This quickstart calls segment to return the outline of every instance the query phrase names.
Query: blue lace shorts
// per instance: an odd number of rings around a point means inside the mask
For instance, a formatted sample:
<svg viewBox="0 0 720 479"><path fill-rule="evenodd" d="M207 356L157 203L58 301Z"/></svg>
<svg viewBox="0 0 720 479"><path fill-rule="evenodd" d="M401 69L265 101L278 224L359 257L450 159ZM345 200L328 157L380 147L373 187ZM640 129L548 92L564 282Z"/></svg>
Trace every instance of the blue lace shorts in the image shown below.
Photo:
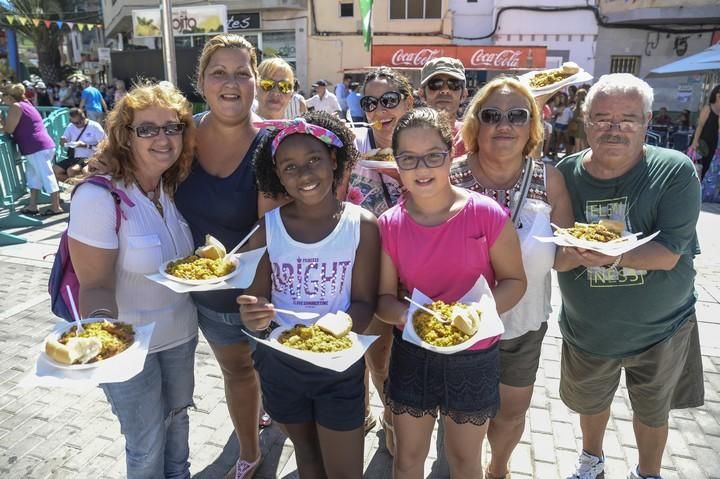
<svg viewBox="0 0 720 479"><path fill-rule="evenodd" d="M401 336L402 332L395 328L390 361L388 378L385 384L386 402L394 414L409 414L415 417L430 415L437 418L438 413L448 417L458 424L470 423L481 426L490 418L494 417L499 407L499 393L500 375L498 342L489 348L482 350L465 351L449 355L435 353L404 341Z"/></svg>

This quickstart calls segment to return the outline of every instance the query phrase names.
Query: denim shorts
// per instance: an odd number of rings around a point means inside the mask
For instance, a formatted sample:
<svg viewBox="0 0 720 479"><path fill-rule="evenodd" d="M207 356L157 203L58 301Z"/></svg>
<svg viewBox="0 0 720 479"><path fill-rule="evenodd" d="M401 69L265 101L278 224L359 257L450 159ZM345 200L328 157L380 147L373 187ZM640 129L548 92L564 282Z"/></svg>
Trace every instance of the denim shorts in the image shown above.
<svg viewBox="0 0 720 479"><path fill-rule="evenodd" d="M315 422L328 429L338 431L351 431L363 426L365 417L365 387L364 380L365 362L362 358L345 371L338 372L316 366L309 363L273 350L259 343L253 354L255 366L259 374L264 408L273 419L283 424L296 424Z"/></svg>
<svg viewBox="0 0 720 479"><path fill-rule="evenodd" d="M401 331L395 327L388 377L385 386L386 401L393 413L397 415L406 413L418 418L427 415L437 417L438 411L458 424L469 423L480 425L496 415L500 403L499 390L499 342L483 350L464 351L452 354L441 354L420 347L403 340Z"/></svg>
<svg viewBox="0 0 720 479"><path fill-rule="evenodd" d="M125 382L100 384L118 420L126 443L126 477L141 479L156 479L160 477L172 477L190 479L189 459L189 421L187 408L193 405L194 373L194 358L198 340L197 336L187 342L169 349L147 355L143 371Z"/></svg>
<svg viewBox="0 0 720 479"><path fill-rule="evenodd" d="M222 313L214 311L196 303L198 314L198 323L199 327L207 341L212 344L223 346L249 341L250 337L243 331L248 331L245 327L241 319L240 313Z"/></svg>

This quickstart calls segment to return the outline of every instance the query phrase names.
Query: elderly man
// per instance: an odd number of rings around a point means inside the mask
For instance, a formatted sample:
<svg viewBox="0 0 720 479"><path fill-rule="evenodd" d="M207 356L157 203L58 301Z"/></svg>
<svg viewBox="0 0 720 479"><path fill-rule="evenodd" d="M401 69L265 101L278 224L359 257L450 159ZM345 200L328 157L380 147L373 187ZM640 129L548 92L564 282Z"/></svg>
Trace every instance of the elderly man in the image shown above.
<svg viewBox="0 0 720 479"><path fill-rule="evenodd" d="M66 146L68 151L67 158L53 165L53 170L58 181L64 181L87 172L87 163L94 154L97 146L106 136L102 126L97 122L86 118L82 109L72 107L69 112L70 122L67 126L60 140L61 145Z"/></svg>
<svg viewBox="0 0 720 479"><path fill-rule="evenodd" d="M633 414L633 426L639 454L639 464L629 472L628 479L660 479L661 461L668 434L669 410L703 405L704 392L695 305L693 257L700 252L695 229L700 210L700 186L692 164L683 153L643 144L650 118L654 92L647 83L629 74L604 75L588 92L584 106L586 132L590 150L567 157L557 166L564 176L573 204L576 221L588 223L614 219L629 232L647 235L660 232L652 241L616 257L577 248L562 248L555 259L563 302L559 324L563 335L560 395L567 406L580 414L583 448L575 471L568 479L592 479L604 477L603 437L610 414L610 408L623 368Z"/></svg>
<svg viewBox="0 0 720 479"><path fill-rule="evenodd" d="M307 106L309 110L322 111L332 114L339 115L341 112L341 108L337 98L333 93L327 91L327 81L323 80L319 80L313 85L318 93L306 101Z"/></svg>
<svg viewBox="0 0 720 479"><path fill-rule="evenodd" d="M433 58L424 65L421 71L421 87L418 95L426 102L428 106L437 110L446 112L454 122L453 132L454 138L454 157L465 154L465 148L460 135L460 131L462 127L462 122L457 120L457 116L461 103L467 96L465 71L463 63L455 58L447 57Z"/></svg>

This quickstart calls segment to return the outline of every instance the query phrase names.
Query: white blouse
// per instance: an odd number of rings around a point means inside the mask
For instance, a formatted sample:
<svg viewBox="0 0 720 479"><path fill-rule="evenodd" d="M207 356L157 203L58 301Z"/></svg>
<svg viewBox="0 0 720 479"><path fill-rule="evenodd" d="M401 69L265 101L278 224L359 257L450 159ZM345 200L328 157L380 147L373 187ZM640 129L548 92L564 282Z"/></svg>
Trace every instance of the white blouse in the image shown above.
<svg viewBox="0 0 720 479"><path fill-rule="evenodd" d="M118 235L115 231L116 214L114 200L108 190L94 184L82 184L72 197L68 236L78 241L95 248L119 250L115 271L116 279L116 298L119 320L136 325L156 322L149 353L154 353L180 345L194 338L197 334L197 314L189 294L178 294L163 286L148 279L144 275L156 272L163 262L192 254L194 247L189 227L176 208L172 199L162 192L160 198L164 214L164 219L154 205L135 185L126 186L116 182L116 187L126 193L135 206L120 204L124 214Z"/></svg>

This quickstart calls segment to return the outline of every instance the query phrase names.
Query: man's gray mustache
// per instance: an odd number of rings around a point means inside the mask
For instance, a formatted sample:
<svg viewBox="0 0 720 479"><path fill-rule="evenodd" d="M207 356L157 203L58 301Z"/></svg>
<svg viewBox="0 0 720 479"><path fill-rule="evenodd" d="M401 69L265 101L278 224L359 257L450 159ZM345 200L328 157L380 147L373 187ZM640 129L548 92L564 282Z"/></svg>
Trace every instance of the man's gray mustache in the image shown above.
<svg viewBox="0 0 720 479"><path fill-rule="evenodd" d="M600 138L600 142L602 143L619 144L628 144L629 142L630 141L625 138L620 136L610 135L605 135Z"/></svg>

